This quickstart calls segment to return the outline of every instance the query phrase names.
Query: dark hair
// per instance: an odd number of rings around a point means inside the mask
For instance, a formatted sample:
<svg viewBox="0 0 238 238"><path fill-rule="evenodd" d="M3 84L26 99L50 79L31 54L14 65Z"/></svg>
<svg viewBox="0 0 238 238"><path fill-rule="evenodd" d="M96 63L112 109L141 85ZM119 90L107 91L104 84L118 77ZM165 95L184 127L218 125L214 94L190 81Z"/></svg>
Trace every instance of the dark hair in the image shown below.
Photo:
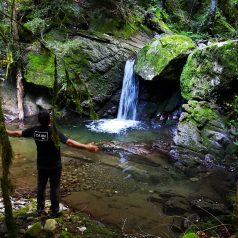
<svg viewBox="0 0 238 238"><path fill-rule="evenodd" d="M38 120L41 126L48 126L50 123L50 115L48 111L44 109L40 111L38 115Z"/></svg>

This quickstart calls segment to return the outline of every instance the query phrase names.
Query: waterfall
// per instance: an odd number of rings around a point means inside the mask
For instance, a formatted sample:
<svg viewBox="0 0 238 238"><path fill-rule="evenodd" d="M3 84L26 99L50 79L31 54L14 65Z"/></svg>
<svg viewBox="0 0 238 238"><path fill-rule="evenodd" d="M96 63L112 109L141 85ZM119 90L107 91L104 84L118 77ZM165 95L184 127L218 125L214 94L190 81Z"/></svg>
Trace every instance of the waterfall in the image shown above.
<svg viewBox="0 0 238 238"><path fill-rule="evenodd" d="M140 125L140 121L136 121L138 94L139 88L139 84L136 80L134 71L134 67L135 59L128 59L125 65L123 83L118 112L117 119L103 119L96 121L91 122L90 124L85 127L89 128L92 131L100 132L113 133L117 133L117 134L121 133L126 132L127 129L132 128L136 128Z"/></svg>
<svg viewBox="0 0 238 238"><path fill-rule="evenodd" d="M136 79L134 71L134 67L135 59L128 59L126 63L124 71L123 85L121 94L119 107L117 117L118 120L136 120L137 107L138 95L138 89L139 87L138 82Z"/></svg>

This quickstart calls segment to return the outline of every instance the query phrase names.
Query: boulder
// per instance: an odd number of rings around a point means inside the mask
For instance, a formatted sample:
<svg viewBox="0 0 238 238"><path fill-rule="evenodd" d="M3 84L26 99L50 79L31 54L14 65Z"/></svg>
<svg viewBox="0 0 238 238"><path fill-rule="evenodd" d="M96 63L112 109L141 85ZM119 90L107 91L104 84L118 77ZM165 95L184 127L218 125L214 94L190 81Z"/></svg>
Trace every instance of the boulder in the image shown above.
<svg viewBox="0 0 238 238"><path fill-rule="evenodd" d="M160 38L156 38L151 42L144 46L139 52L137 56L137 60L135 70L137 75L141 76L144 80L152 80L156 77L160 75L163 71L173 60L184 57L192 50L196 48L196 46L192 40L188 37L180 35L167 35Z"/></svg>
<svg viewBox="0 0 238 238"><path fill-rule="evenodd" d="M215 165L229 165L228 161L226 161L226 157L228 154L229 146L232 142L231 138L227 130L224 122L221 115L217 112L218 111L207 102L203 101L199 102L194 100L190 100L187 104L183 105L184 111L181 116L173 140L173 144L170 151L170 154L175 161L179 167L195 167L199 166L212 167Z"/></svg>
<svg viewBox="0 0 238 238"><path fill-rule="evenodd" d="M179 123L174 138L172 147L170 153L175 160L179 168L203 166L208 167L221 166L225 166L233 170L232 165L236 156L231 148L233 142L232 137L225 121L225 115L226 109L223 105L229 105L236 92L238 85L238 40L231 40L224 42L216 43L193 51L189 56L180 78L181 84L181 93L184 98L188 100L187 104L183 104L183 112L180 117Z"/></svg>
<svg viewBox="0 0 238 238"><path fill-rule="evenodd" d="M221 42L210 45L201 49L198 49L192 52L189 56L180 78L181 84L181 92L183 97L188 100L195 99L211 100L213 101L219 98L219 94L225 90L230 91L234 83L238 81L238 40L230 40L232 41Z"/></svg>

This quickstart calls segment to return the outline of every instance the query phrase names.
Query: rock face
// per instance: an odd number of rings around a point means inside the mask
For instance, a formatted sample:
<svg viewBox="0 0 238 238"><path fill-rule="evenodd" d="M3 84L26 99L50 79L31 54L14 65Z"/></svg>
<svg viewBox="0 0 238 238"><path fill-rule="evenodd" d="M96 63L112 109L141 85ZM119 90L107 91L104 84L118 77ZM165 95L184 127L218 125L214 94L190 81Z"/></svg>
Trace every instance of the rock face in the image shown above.
<svg viewBox="0 0 238 238"><path fill-rule="evenodd" d="M202 49L196 50L189 56L181 76L181 95L189 101L183 105L184 112L182 114L174 138L174 144L170 152L171 155L175 160L178 166L183 168L188 167L211 167L215 165L221 165L228 166L234 161L235 155L231 152L232 140L228 130L225 124L224 115L224 109L221 110L221 104L229 101L234 96L237 91L238 63L237 59L238 51L238 41L226 41L228 42L219 43L211 45Z"/></svg>
<svg viewBox="0 0 238 238"><path fill-rule="evenodd" d="M100 116L107 117L112 111L117 112L111 109L119 104L119 91L122 85L124 66L127 59L132 56L149 40L148 36L142 33L136 35L132 38L127 40L118 40L108 35L96 33L90 34L83 32L75 32L69 39L65 40L69 33L53 30L47 34L45 38L48 48L52 50L56 54L58 63L58 77L62 90L66 95L68 102L65 102L69 105L75 102L75 97L71 91L76 91L83 96L80 102L86 109L88 105L87 97L83 97L88 93L92 96L96 111ZM44 86L49 89L53 88L54 74L54 59L51 53L47 51L39 45L30 48L25 58L25 77L27 82L31 84ZM87 84L88 92L84 92L83 84ZM74 88L67 83L67 76L74 86ZM66 69L68 74L66 76Z"/></svg>
<svg viewBox="0 0 238 238"><path fill-rule="evenodd" d="M49 95L43 90L40 91L29 89L24 98L24 112L26 117L29 117L37 114L40 108L50 109L51 105ZM3 99L3 104L5 119L6 121L10 121L14 120L18 118L18 113L17 104L16 91L15 84L9 80L5 80L1 85L2 89L0 94Z"/></svg>
<svg viewBox="0 0 238 238"><path fill-rule="evenodd" d="M137 74L146 80L153 80L157 76L159 76L169 63L177 58L181 58L185 56L188 52L196 47L196 46L191 39L185 36L179 35L168 35L154 40L150 43L145 46L138 54L137 59L136 66L135 70Z"/></svg>

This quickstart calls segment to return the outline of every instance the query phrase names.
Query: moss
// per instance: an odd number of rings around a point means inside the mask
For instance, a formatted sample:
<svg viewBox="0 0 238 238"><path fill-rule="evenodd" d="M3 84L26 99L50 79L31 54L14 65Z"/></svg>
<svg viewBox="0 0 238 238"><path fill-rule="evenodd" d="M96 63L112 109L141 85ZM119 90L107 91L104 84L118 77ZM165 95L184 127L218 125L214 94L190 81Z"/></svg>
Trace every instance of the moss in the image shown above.
<svg viewBox="0 0 238 238"><path fill-rule="evenodd" d="M126 20L122 17L114 16L108 16L108 12L107 14L106 12L101 10L96 10L98 11L95 11L92 17L92 22L90 30L96 31L101 33L105 33L111 35L113 35L118 38L123 38L127 39L137 32L138 32L139 29L141 25L142 19L136 15L132 15L127 17Z"/></svg>
<svg viewBox="0 0 238 238"><path fill-rule="evenodd" d="M222 16L222 15L219 10L216 15L215 23L214 24L212 28L213 35L214 34L218 36L223 36L230 37L235 34L236 30L227 22L226 18Z"/></svg>
<svg viewBox="0 0 238 238"><path fill-rule="evenodd" d="M183 235L179 237L181 238L198 238L198 235L194 232L191 231L186 233Z"/></svg>
<svg viewBox="0 0 238 238"><path fill-rule="evenodd" d="M229 23L234 24L237 30L238 25L237 21L238 15L238 1L236 0L227 0L225 1L221 1L219 2L219 6L222 11L223 14L229 22Z"/></svg>
<svg viewBox="0 0 238 238"><path fill-rule="evenodd" d="M181 84L181 91L182 95L185 99L189 100L193 98L209 98L220 91L224 90L224 88L228 88L233 79L237 79L238 71L238 42L234 41L226 41L228 42L214 44L204 48L205 49L199 49L190 54L187 61L180 78Z"/></svg>
<svg viewBox="0 0 238 238"><path fill-rule="evenodd" d="M52 55L48 53L44 53L38 54L40 53L29 52L27 55L26 60L27 64L26 67L26 71L24 75L25 78L27 82L51 88L53 87L54 77L54 59Z"/></svg>
<svg viewBox="0 0 238 238"><path fill-rule="evenodd" d="M71 233L64 231L62 232L61 233L59 237L60 238L74 238L74 237ZM76 237L81 238L79 236Z"/></svg>
<svg viewBox="0 0 238 238"><path fill-rule="evenodd" d="M150 43L145 46L138 54L136 66L136 73L143 77L145 79L150 80L161 73L164 69L169 63L169 62L175 58L185 54L190 50L195 48L196 46L191 39L185 36L179 35L171 35L158 39L156 39Z"/></svg>
<svg viewBox="0 0 238 238"><path fill-rule="evenodd" d="M183 107L189 114L188 115L187 120L189 121L191 120L195 122L197 127L199 128L204 126L208 121L212 121L213 120L218 119L218 116L214 109L209 106L208 103L203 101L199 102L198 102L194 100L190 100L189 102L188 100L188 104L184 104Z"/></svg>
<svg viewBox="0 0 238 238"><path fill-rule="evenodd" d="M26 237L32 238L37 237L39 237L39 235L41 232L41 224L42 223L38 222L34 224L27 230L26 235Z"/></svg>
<svg viewBox="0 0 238 238"><path fill-rule="evenodd" d="M50 42L51 42L57 41L64 42L68 40L68 34L71 33L66 30L68 29L62 28L56 28L47 33L44 37L45 41Z"/></svg>

